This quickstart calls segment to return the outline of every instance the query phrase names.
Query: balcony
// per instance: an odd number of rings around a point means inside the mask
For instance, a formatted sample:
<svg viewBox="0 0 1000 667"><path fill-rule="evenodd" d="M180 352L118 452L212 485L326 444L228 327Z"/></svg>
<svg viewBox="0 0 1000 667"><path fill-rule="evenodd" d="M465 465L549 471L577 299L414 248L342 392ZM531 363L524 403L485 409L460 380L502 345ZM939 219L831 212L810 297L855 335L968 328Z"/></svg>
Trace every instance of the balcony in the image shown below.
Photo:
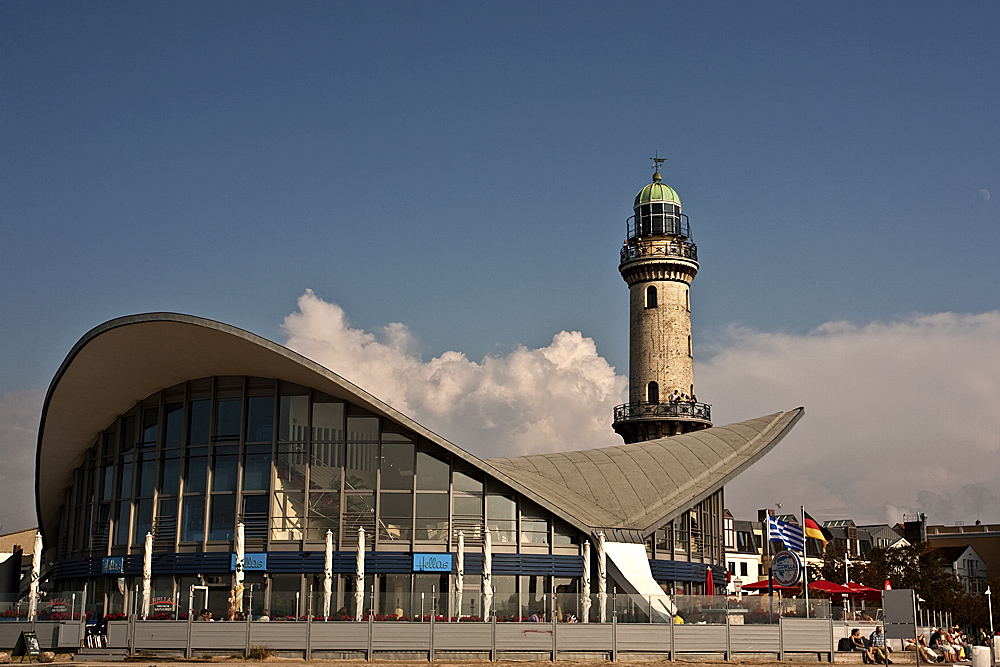
<svg viewBox="0 0 1000 667"><path fill-rule="evenodd" d="M664 403L655 403L640 402L620 405L614 408L614 423L636 420L679 419L711 422L711 406L707 404L686 402Z"/></svg>
<svg viewBox="0 0 1000 667"><path fill-rule="evenodd" d="M697 247L693 242L685 241L672 241L670 242L650 242L625 245L621 248L620 259L620 265L635 260L662 257L675 257L697 261Z"/></svg>

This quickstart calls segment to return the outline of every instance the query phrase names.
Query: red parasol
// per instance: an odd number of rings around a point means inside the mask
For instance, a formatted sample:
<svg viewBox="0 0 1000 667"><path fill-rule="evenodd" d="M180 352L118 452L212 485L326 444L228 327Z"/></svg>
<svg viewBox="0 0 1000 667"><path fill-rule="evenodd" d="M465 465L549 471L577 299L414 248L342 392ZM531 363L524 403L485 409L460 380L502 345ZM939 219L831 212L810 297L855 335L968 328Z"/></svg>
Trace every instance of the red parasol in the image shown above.
<svg viewBox="0 0 1000 667"><path fill-rule="evenodd" d="M809 589L833 595L848 595L848 596L854 592L852 588L823 579L822 579L809 583Z"/></svg>
<svg viewBox="0 0 1000 667"><path fill-rule="evenodd" d="M846 587L851 589L853 593L849 596L853 599L862 599L872 601L876 601L881 599L881 590L869 587L853 581L847 583Z"/></svg>
<svg viewBox="0 0 1000 667"><path fill-rule="evenodd" d="M768 581L767 579L756 582L742 585L741 589L744 591L768 591ZM774 583L774 590L780 592L797 592L800 590L798 586L782 586Z"/></svg>
<svg viewBox="0 0 1000 667"><path fill-rule="evenodd" d="M706 567L706 575L705 594L711 596L715 595L714 585L713 572L711 567Z"/></svg>

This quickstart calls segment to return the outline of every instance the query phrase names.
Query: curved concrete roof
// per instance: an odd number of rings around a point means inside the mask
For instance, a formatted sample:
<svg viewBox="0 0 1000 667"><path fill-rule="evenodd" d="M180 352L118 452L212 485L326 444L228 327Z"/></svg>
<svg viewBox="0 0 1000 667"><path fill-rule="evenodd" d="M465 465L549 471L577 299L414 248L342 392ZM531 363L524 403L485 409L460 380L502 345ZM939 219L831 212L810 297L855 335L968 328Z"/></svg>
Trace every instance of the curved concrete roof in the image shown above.
<svg viewBox="0 0 1000 667"><path fill-rule="evenodd" d="M39 525L47 543L53 543L65 490L88 448L114 419L151 394L188 380L215 375L244 375L276 378L303 385L351 402L402 425L483 470L585 532L595 527L631 527L669 520L671 514L713 492L773 447L801 415L802 409L668 439L605 449L484 461L459 448L338 375L295 352L239 328L198 317L172 313L151 313L118 318L92 329L74 346L54 377L43 404L36 455L36 503Z"/></svg>
<svg viewBox="0 0 1000 667"><path fill-rule="evenodd" d="M630 533L635 537L648 535L674 517L680 510L700 501L725 484L774 447L804 414L803 407L725 426L711 428L673 437L615 447L509 458L488 459L489 463L509 477L529 486L571 515L595 529L601 528L621 534Z"/></svg>

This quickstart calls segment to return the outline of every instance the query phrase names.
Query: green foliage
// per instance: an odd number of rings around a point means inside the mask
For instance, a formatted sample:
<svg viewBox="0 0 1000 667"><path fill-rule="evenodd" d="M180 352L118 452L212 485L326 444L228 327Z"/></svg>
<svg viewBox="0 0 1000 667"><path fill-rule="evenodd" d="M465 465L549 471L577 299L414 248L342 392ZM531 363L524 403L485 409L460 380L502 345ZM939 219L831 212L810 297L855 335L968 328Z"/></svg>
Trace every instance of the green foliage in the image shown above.
<svg viewBox="0 0 1000 667"><path fill-rule="evenodd" d="M823 557L823 562L820 568L822 578L835 583L841 584L845 584L844 562L845 550L842 545L828 545Z"/></svg>
<svg viewBox="0 0 1000 667"><path fill-rule="evenodd" d="M947 571L941 562L925 544L874 549L868 556L868 562L852 561L850 568L850 576L852 580L877 589L882 589L887 578L896 589L913 589L923 601L920 607L938 611L951 612L954 623L966 627L988 627L989 621L986 596L966 594L961 584L955 576ZM820 569L825 579L844 584L844 547L831 545L827 550Z"/></svg>

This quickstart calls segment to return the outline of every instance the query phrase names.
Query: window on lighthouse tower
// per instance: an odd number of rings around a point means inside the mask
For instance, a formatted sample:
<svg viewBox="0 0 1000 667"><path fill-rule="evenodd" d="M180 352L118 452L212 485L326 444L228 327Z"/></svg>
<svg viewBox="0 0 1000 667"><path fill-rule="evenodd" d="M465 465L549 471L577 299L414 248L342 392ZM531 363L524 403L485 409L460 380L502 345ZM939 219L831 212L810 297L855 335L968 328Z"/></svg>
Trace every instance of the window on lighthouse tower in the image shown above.
<svg viewBox="0 0 1000 667"><path fill-rule="evenodd" d="M655 404L659 403L659 396L658 383L652 380L647 386L647 402Z"/></svg>
<svg viewBox="0 0 1000 667"><path fill-rule="evenodd" d="M658 304L657 299L657 290L655 286L648 286L645 295L645 307L648 309L653 308L657 308Z"/></svg>

